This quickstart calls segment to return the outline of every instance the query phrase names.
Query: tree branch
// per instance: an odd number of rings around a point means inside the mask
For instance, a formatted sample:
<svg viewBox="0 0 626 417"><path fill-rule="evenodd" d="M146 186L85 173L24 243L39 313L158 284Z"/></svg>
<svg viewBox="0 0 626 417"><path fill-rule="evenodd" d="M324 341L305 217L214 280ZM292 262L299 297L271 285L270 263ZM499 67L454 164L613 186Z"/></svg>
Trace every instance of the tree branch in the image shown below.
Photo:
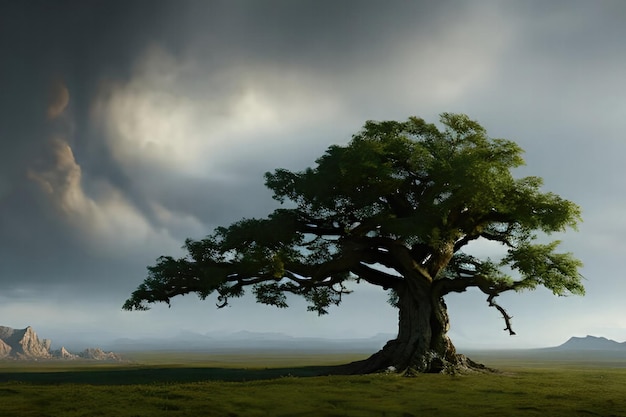
<svg viewBox="0 0 626 417"><path fill-rule="evenodd" d="M335 236L345 236L346 232L346 228L342 226L340 222L336 222L331 218L323 219L319 219L307 216L306 218L301 218L297 220L296 231L303 233L309 233L318 236L328 235ZM335 227L334 222L339 225Z"/></svg>
<svg viewBox="0 0 626 417"><path fill-rule="evenodd" d="M512 316L508 315L505 309L495 302L494 299L499 294L490 294L487 299L490 307L495 307L502 315L505 322L506 326L504 330L509 332L510 335L516 335L516 333L512 330L511 323Z"/></svg>
<svg viewBox="0 0 626 417"><path fill-rule="evenodd" d="M360 278L371 284L383 287L385 290L391 288L396 288L399 283L403 282L403 278L377 270L361 263L357 264L350 270Z"/></svg>
<svg viewBox="0 0 626 417"><path fill-rule="evenodd" d="M407 275L417 271L427 280L432 281L432 277L425 268L420 265L414 258L412 250L404 244L394 239L383 237L359 237L350 239L345 241L344 245L354 251L359 260L369 263L377 263L396 270L403 275Z"/></svg>
<svg viewBox="0 0 626 417"><path fill-rule="evenodd" d="M470 242L479 238L481 234L467 234L460 239L455 242L453 250L456 254L459 250Z"/></svg>
<svg viewBox="0 0 626 417"><path fill-rule="evenodd" d="M481 275L475 275L469 277L452 279L446 278L436 281L433 285L433 289L439 292L442 296L451 292L464 292L469 287L477 287L488 296L487 301L490 307L496 308L502 315L506 326L504 330L509 332L510 336L517 334L512 330L511 323L512 317L506 312L507 311L493 300L503 292L514 289L521 284L518 281L512 284L496 283L491 282Z"/></svg>
<svg viewBox="0 0 626 417"><path fill-rule="evenodd" d="M493 211L481 217L473 226L473 230L454 243L454 252L457 252L468 243L481 237L491 241L498 241L508 246L512 246L509 238L515 226L516 220L512 219L509 215L504 214L494 211ZM489 231L489 227L499 223L507 225L506 231L500 232Z"/></svg>

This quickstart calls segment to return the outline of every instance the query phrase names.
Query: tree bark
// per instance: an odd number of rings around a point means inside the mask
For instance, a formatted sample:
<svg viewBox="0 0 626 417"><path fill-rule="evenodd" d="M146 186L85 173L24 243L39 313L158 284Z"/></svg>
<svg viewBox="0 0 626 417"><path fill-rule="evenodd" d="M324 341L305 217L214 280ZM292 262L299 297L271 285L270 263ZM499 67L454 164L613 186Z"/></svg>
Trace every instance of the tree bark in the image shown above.
<svg viewBox="0 0 626 417"><path fill-rule="evenodd" d="M395 372L407 375L422 373L455 373L473 369L487 370L483 365L474 363L463 355L457 354L454 346L447 335L449 328L449 319L446 305L442 297L433 292L431 283L421 283L416 280L407 280L396 290L398 294L399 326L397 338L388 342L381 350L367 359L351 363L337 368L337 374L363 374L379 372Z"/></svg>

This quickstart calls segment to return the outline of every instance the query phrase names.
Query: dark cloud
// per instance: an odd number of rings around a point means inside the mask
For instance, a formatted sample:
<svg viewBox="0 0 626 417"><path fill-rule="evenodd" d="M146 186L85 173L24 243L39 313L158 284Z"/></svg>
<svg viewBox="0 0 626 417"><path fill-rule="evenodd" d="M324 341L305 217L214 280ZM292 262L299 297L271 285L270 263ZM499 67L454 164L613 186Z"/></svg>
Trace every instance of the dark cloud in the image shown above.
<svg viewBox="0 0 626 417"><path fill-rule="evenodd" d="M0 244L0 293L8 299L54 293L59 300L106 294L113 309L119 307L124 296L142 280L145 265L162 253L175 253L186 236L200 237L215 227L244 217L263 216L277 205L263 187L262 173L277 167L304 169L332 143L345 143L366 119L404 118L413 114L432 120L442 111L466 112L484 124L492 135L516 139L526 150L527 167L519 173L544 176L548 188L582 204L587 220L578 237L564 237L574 251L590 254L589 271L592 299L602 299L600 287L613 282L607 265L613 266L626 225L614 221L624 202L622 128L626 88L621 79L626 62L622 3L550 2L535 1L506 4L500 2L256 1L76 1L4 2L0 7L0 56L4 65L0 65Z"/></svg>
<svg viewBox="0 0 626 417"><path fill-rule="evenodd" d="M312 65L320 69L324 66L353 65L358 64L358 58L365 58L383 47L392 46L393 40L409 32L422 31L426 34L439 20L447 2L439 2L437 6L427 2L396 2L385 6L375 1L318 2L314 1L282 1L190 2L176 4L177 10L170 10L174 16L170 28L179 23L184 22L178 29L190 50L207 58L218 57L229 66L247 62L257 63L265 61L280 62L284 65Z"/></svg>

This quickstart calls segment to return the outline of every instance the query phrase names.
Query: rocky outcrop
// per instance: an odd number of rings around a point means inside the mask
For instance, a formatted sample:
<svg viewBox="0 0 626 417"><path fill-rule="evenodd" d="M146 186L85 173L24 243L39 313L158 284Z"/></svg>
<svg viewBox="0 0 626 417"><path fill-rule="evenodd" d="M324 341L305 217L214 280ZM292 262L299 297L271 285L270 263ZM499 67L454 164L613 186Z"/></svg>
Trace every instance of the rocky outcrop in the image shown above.
<svg viewBox="0 0 626 417"><path fill-rule="evenodd" d="M71 353L64 348L66 347L61 347L61 349L57 350L52 353L53 357L61 359L65 359L70 360L79 358L79 356Z"/></svg>
<svg viewBox="0 0 626 417"><path fill-rule="evenodd" d="M112 352L106 352L99 348L89 348L78 354L78 356L83 359L88 359L102 361L119 361L122 359L119 355Z"/></svg>
<svg viewBox="0 0 626 417"><path fill-rule="evenodd" d="M51 353L51 340L47 339L40 339L30 325L24 329L14 329L10 327L0 326L0 359L29 360L60 359L72 360L73 359L79 359L105 361L118 361L122 360L120 356L112 352L105 352L98 348L90 348L78 354L69 353L64 347Z"/></svg>
<svg viewBox="0 0 626 417"><path fill-rule="evenodd" d="M0 340L10 347L10 351L7 356L9 356L20 359L47 359L51 357L50 348L51 344L51 340L47 339L40 340L34 330L29 326L24 329L13 329L9 327L0 326Z"/></svg>
<svg viewBox="0 0 626 417"><path fill-rule="evenodd" d="M0 359L5 358L9 356L12 349L11 348L8 344L6 344L1 338L0 341Z"/></svg>

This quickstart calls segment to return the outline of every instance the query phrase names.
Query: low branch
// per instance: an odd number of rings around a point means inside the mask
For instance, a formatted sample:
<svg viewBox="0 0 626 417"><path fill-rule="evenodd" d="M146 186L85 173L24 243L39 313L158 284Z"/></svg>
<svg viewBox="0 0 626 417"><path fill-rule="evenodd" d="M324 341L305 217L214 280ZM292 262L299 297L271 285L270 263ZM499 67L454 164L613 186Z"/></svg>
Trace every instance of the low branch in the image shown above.
<svg viewBox="0 0 626 417"><path fill-rule="evenodd" d="M502 315L506 326L504 330L509 332L510 336L517 334L512 330L511 321L512 317L507 313L505 309L494 301L495 297L502 293L516 288L519 283L515 283L511 285L505 285L502 283L496 285L490 283L484 276L476 275L471 277L452 279L446 278L436 281L434 285L435 290L442 296L452 292L462 292L466 291L468 287L477 287L488 296L487 301L490 307L496 308Z"/></svg>
<svg viewBox="0 0 626 417"><path fill-rule="evenodd" d="M353 267L351 271L355 274L360 278L371 284L383 287L385 289L396 288L399 283L404 280L400 277L377 270L361 263Z"/></svg>
<svg viewBox="0 0 626 417"><path fill-rule="evenodd" d="M313 278L305 277L301 277L296 273L292 271L285 270L284 277L297 284L297 288L301 289L308 288L308 289L324 287L332 288L335 284L342 284L343 278L335 276L328 276L323 280L318 280ZM298 293L296 291L292 291L288 289L284 290L294 293Z"/></svg>
<svg viewBox="0 0 626 417"><path fill-rule="evenodd" d="M470 287L478 285L473 277L461 278L460 277L455 279L445 278L441 278L433 282L433 290L440 296L444 296L452 292L457 292L459 293L464 292Z"/></svg>
<svg viewBox="0 0 626 417"><path fill-rule="evenodd" d="M432 277L425 268L420 265L413 256L412 249L408 247L403 243L387 237L359 237L349 239L344 242L344 247L349 248L355 252L359 258L367 263L377 263L396 270L404 275L416 270L424 277L432 282Z"/></svg>
<svg viewBox="0 0 626 417"><path fill-rule="evenodd" d="M506 326L504 330L509 332L510 335L516 335L516 333L512 330L511 323L512 316L508 315L508 314L505 309L498 304L494 301L494 298L497 297L497 294L492 294L487 298L487 302L488 302L490 307L495 307L503 316Z"/></svg>

